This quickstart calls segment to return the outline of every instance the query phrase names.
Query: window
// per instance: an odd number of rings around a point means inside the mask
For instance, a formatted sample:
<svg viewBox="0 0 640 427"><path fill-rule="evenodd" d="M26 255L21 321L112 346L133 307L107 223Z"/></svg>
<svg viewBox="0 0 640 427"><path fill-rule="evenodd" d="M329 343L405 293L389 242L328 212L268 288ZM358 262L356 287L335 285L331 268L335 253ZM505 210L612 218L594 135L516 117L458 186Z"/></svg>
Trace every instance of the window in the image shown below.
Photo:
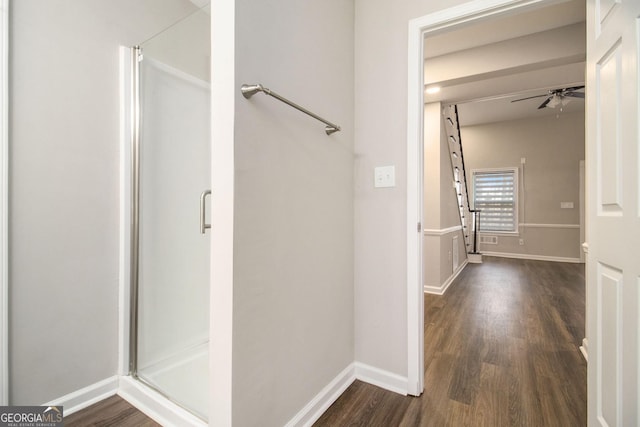
<svg viewBox="0 0 640 427"><path fill-rule="evenodd" d="M473 171L474 208L481 211L479 232L497 232L514 233L518 231L517 204L517 169L495 169L491 170L481 170Z"/></svg>

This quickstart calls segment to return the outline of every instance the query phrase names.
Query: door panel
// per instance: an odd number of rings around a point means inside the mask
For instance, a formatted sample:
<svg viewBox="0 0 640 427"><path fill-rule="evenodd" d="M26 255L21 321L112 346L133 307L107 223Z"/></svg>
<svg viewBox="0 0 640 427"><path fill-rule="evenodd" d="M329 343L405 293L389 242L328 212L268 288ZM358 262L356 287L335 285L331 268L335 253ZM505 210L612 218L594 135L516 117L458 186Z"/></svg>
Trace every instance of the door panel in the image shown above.
<svg viewBox="0 0 640 427"><path fill-rule="evenodd" d="M596 94L601 101L598 106L597 114L598 128L597 148L598 152L598 202L599 214L620 214L622 210L622 168L620 155L621 151L621 133L619 128L620 124L619 120L621 108L620 86L621 80L621 51L619 43L610 50L603 59L598 62L596 80Z"/></svg>
<svg viewBox="0 0 640 427"><path fill-rule="evenodd" d="M620 0L596 0L597 21L599 25L598 28L598 33L602 32L601 31L601 27L605 22L611 13L614 8L620 3Z"/></svg>
<svg viewBox="0 0 640 427"><path fill-rule="evenodd" d="M598 331L602 344L599 348L600 352L595 360L597 365L598 378L602 385L602 390L607 390L607 393L599 393L597 405L603 417L609 425L617 425L620 418L620 389L622 382L620 376L621 337L620 336L621 326L618 314L621 310L622 271L603 264L598 264L598 296L597 300L598 308Z"/></svg>
<svg viewBox="0 0 640 427"><path fill-rule="evenodd" d="M146 52L141 64L142 112L140 170L140 226L137 373L139 377L175 401L203 418L207 416L209 315L210 235L201 233L199 203L202 192L209 188L210 178L210 90L207 84L155 60Z"/></svg>
<svg viewBox="0 0 640 427"><path fill-rule="evenodd" d="M210 215L211 151L211 91L209 75L210 41L210 14L207 8L194 12L141 44L138 49L140 124L138 171L139 184L137 282L136 343L134 376L166 397L203 419L208 419L209 385L210 255L211 237L203 224L210 223Z"/></svg>
<svg viewBox="0 0 640 427"><path fill-rule="evenodd" d="M640 295L640 259L638 247L640 240L638 122L638 17L640 13L640 1L587 0L587 238L589 245L587 265L587 332L589 347L588 392L589 426L638 426L640 421L638 413L639 394L638 343Z"/></svg>

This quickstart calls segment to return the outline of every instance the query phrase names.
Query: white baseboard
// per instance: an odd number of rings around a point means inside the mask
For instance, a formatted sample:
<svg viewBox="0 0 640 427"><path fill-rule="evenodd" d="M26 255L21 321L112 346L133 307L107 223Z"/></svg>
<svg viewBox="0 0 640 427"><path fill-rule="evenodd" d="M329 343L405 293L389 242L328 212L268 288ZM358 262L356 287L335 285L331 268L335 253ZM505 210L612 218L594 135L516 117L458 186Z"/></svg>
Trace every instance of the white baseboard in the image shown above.
<svg viewBox="0 0 640 427"><path fill-rule="evenodd" d="M356 379L355 372L355 365L353 362L339 374L299 412L287 423L285 427L307 427L313 425L320 417L340 396Z"/></svg>
<svg viewBox="0 0 640 427"><path fill-rule="evenodd" d="M480 253L468 253L467 255L467 259L469 263L480 264L482 263L482 254Z"/></svg>
<svg viewBox="0 0 640 427"><path fill-rule="evenodd" d="M63 406L63 412L64 416L70 415L91 405L116 394L118 387L118 376L114 376L83 388L51 401L43 404L42 406Z"/></svg>
<svg viewBox="0 0 640 427"><path fill-rule="evenodd" d="M318 420L321 416L342 394L356 379L385 389L403 395L407 395L407 378L358 362L353 362L339 374L299 412L284 427L308 427Z"/></svg>
<svg viewBox="0 0 640 427"><path fill-rule="evenodd" d="M500 257L504 258L523 259L529 260L548 261L556 262L573 263L581 263L580 258L560 257L529 254L509 253L495 252L491 252L483 250L482 253L485 256Z"/></svg>
<svg viewBox="0 0 640 427"><path fill-rule="evenodd" d="M128 376L122 376L119 382L120 386L117 392L117 394L154 420L164 426L197 427L202 427L207 426L207 423L153 390Z"/></svg>
<svg viewBox="0 0 640 427"><path fill-rule="evenodd" d="M120 377L114 376L43 404L43 406L63 406L65 417L72 414L104 399L117 394L158 423L167 426L203 427L207 425L204 421L137 381L127 376ZM307 427L312 425L342 394L356 379L402 395L407 395L407 378L358 362L351 364L340 373L297 414L287 423L285 427Z"/></svg>
<svg viewBox="0 0 640 427"><path fill-rule="evenodd" d="M438 286L424 285L424 292L430 294L443 295L449 287L462 271L468 264L468 260L466 260L458 267L457 271L452 274L442 285Z"/></svg>
<svg viewBox="0 0 640 427"><path fill-rule="evenodd" d="M405 377L364 364L359 362L355 362L355 375L356 379L402 395L408 395L408 379Z"/></svg>
<svg viewBox="0 0 640 427"><path fill-rule="evenodd" d="M580 350L583 356L588 363L588 342L587 338L584 338L582 342L582 346L579 347Z"/></svg>

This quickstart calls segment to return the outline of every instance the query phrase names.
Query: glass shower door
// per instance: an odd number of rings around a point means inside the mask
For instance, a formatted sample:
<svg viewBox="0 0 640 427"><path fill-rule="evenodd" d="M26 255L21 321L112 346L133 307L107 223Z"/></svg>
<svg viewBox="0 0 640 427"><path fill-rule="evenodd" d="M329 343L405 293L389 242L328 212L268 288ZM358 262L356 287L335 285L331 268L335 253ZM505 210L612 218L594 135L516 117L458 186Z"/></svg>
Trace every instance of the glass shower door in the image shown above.
<svg viewBox="0 0 640 427"><path fill-rule="evenodd" d="M210 185L210 94L209 71L209 16L206 10L200 10L141 45L139 56L139 92L140 98L138 253L137 333L135 375L143 382L202 418L207 419L208 393L208 371L210 247L209 233L202 234L201 215L209 206L201 206L201 199L207 203L206 193Z"/></svg>

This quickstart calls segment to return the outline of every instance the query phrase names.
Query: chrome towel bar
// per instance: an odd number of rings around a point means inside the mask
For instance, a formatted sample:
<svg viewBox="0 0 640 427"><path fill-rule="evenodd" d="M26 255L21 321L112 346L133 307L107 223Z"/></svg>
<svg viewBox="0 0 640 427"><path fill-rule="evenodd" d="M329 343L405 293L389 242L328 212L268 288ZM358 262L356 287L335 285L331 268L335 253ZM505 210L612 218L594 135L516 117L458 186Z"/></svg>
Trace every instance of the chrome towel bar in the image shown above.
<svg viewBox="0 0 640 427"><path fill-rule="evenodd" d="M308 115L325 124L325 131L327 135L331 135L333 133L341 130L340 126L326 120L312 112L301 106L264 87L260 84L251 85L243 84L241 88L242 95L247 99L248 99L258 92L262 92Z"/></svg>

